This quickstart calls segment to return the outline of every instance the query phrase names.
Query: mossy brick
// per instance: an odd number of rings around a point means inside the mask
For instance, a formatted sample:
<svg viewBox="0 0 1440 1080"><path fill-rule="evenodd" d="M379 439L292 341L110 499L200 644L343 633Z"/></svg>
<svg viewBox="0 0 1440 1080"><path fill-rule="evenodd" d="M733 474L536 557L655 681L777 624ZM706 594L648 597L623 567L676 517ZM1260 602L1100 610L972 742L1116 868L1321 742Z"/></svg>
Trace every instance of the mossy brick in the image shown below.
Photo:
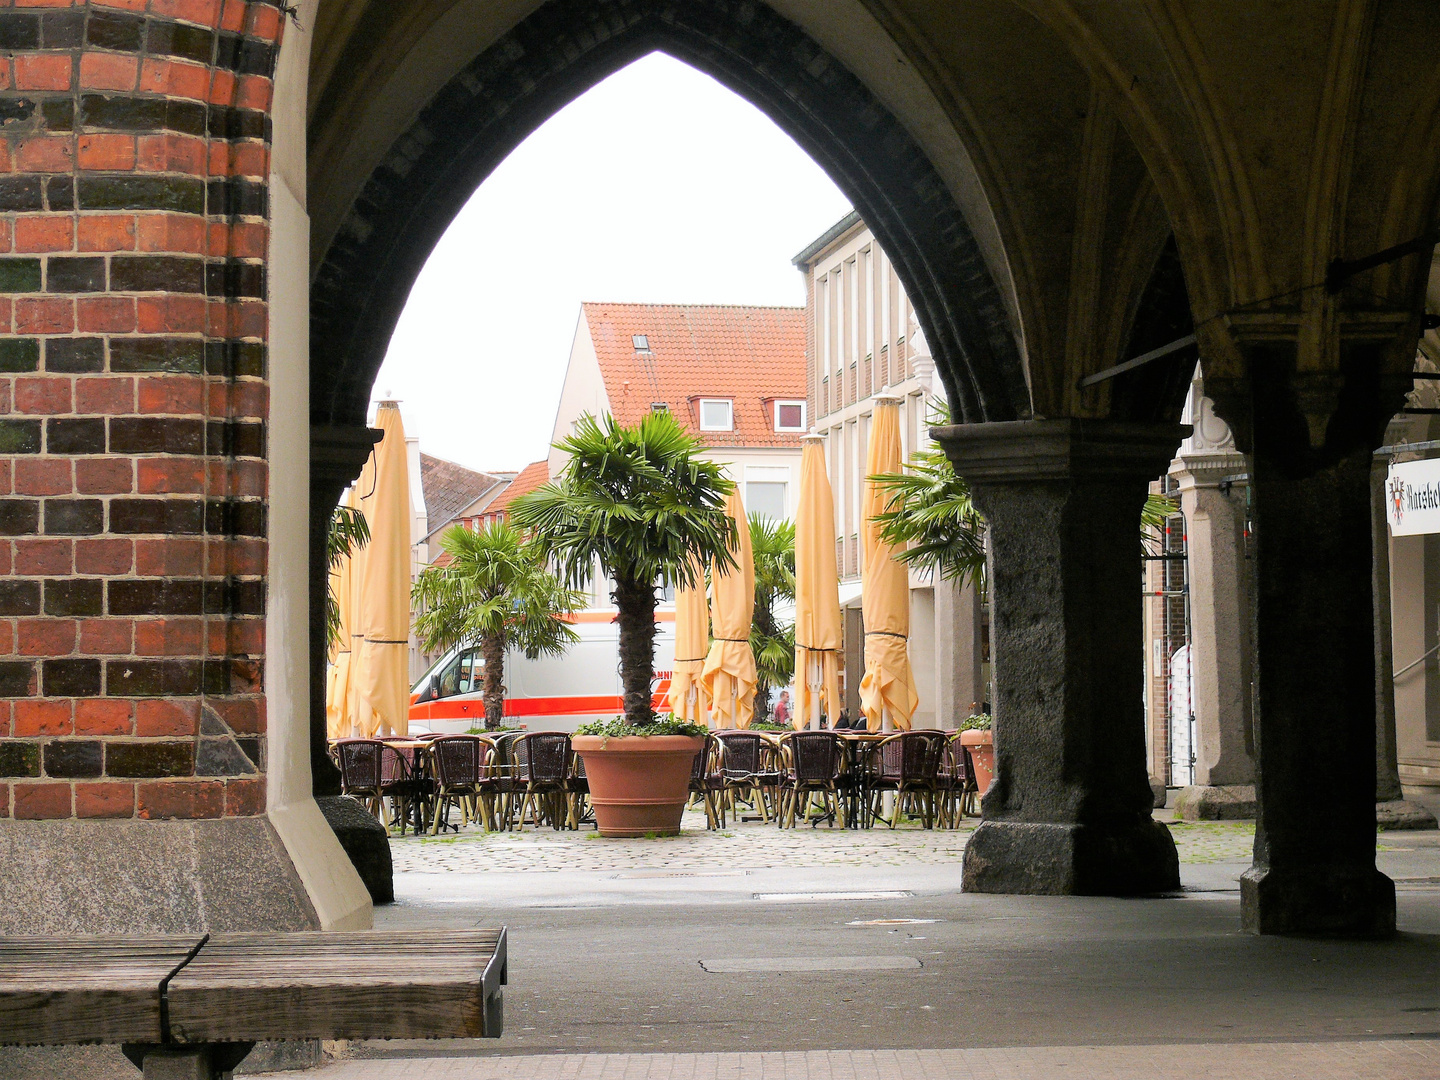
<svg viewBox="0 0 1440 1080"><path fill-rule="evenodd" d="M34 338L2 338L0 342L0 372L8 373L29 372L38 370L40 354L40 341Z"/></svg>
<svg viewBox="0 0 1440 1080"><path fill-rule="evenodd" d="M0 419L0 454L35 454L41 452L41 422L37 419L8 419Z"/></svg>
<svg viewBox="0 0 1440 1080"><path fill-rule="evenodd" d="M102 663L99 659L80 658L44 659L41 664L41 685L43 695L49 697L92 697L101 694L102 678Z"/></svg>
<svg viewBox="0 0 1440 1080"><path fill-rule="evenodd" d="M79 179L79 200L81 210L156 210L199 215L205 212L205 181L193 177L165 176L82 175Z"/></svg>
<svg viewBox="0 0 1440 1080"><path fill-rule="evenodd" d="M26 741L0 740L0 777L13 778L38 778L41 774L41 748L38 743Z"/></svg>
<svg viewBox="0 0 1440 1080"><path fill-rule="evenodd" d="M32 696L31 684L34 677L34 664L30 662L14 661L0 661L0 697L15 698Z"/></svg>
<svg viewBox="0 0 1440 1080"><path fill-rule="evenodd" d="M105 748L105 772L109 777L124 778L150 778L188 776L194 773L194 743L189 741L109 742Z"/></svg>
<svg viewBox="0 0 1440 1080"><path fill-rule="evenodd" d="M28 293L41 291L42 277L41 268L42 264L40 258L0 258L0 293Z"/></svg>
<svg viewBox="0 0 1440 1080"><path fill-rule="evenodd" d="M45 775L55 778L86 779L102 776L104 761L103 743L95 740L58 739L45 742L43 754L43 768Z"/></svg>
<svg viewBox="0 0 1440 1080"><path fill-rule="evenodd" d="M110 370L114 372L159 372L201 374L204 366L205 344L199 340L179 338L116 338L111 343Z"/></svg>
<svg viewBox="0 0 1440 1080"><path fill-rule="evenodd" d="M45 369L50 372L65 373L103 372L105 364L105 344L102 338L89 338L48 338L45 343Z"/></svg>

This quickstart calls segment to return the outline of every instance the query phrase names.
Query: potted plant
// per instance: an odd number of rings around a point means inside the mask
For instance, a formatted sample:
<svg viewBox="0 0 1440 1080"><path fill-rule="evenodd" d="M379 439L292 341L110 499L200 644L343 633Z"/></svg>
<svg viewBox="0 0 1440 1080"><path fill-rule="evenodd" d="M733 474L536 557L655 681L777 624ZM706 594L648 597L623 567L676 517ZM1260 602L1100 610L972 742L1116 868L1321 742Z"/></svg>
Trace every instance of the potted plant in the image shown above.
<svg viewBox="0 0 1440 1080"><path fill-rule="evenodd" d="M572 744L584 763L599 832L604 836L671 835L678 833L694 756L704 747L705 728L656 716L652 702L656 588L662 581L690 587L700 583L703 565L733 566L737 535L723 504L732 487L716 463L699 458L700 442L686 433L669 413L655 412L627 428L609 417L582 416L572 435L556 444L569 460L557 479L515 500L510 519L529 532L538 551L558 569L569 587L583 588L598 565L611 581L617 617L624 715L611 723L582 726Z"/></svg>
<svg viewBox="0 0 1440 1080"><path fill-rule="evenodd" d="M987 791L994 779L994 749L992 727L992 717L987 712L971 715L959 725L961 743L968 748L974 765L976 783L979 791L982 795Z"/></svg>

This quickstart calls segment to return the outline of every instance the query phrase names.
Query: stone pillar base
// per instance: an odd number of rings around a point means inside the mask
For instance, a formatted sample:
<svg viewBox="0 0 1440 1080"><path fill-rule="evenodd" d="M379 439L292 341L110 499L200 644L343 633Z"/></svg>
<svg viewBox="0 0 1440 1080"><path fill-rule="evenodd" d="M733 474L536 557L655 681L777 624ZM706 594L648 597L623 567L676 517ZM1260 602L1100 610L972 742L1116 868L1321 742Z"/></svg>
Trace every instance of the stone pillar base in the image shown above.
<svg viewBox="0 0 1440 1080"><path fill-rule="evenodd" d="M1181 790L1175 801L1174 810L1177 817L1188 821L1211 820L1253 820L1257 813L1255 785L1216 785L1211 786L1190 786Z"/></svg>
<svg viewBox="0 0 1440 1080"><path fill-rule="evenodd" d="M1423 806L1402 799L1380 802L1376 804L1377 827L1382 830L1431 830L1437 828L1437 817Z"/></svg>
<svg viewBox="0 0 1440 1080"><path fill-rule="evenodd" d="M1176 891L1180 888L1177 850L1167 827L1146 818L1127 824L1061 824L984 820L969 840L964 853L963 891L1009 894L1134 896Z"/></svg>
<svg viewBox="0 0 1440 1080"><path fill-rule="evenodd" d="M355 799L342 795L318 797L315 801L356 870L375 904L392 903L394 898L392 857L386 828Z"/></svg>
<svg viewBox="0 0 1440 1080"><path fill-rule="evenodd" d="M1396 904L1394 882L1374 868L1323 866L1285 869L1256 865L1247 870L1240 879L1242 929L1250 933L1358 937L1386 937L1396 932Z"/></svg>

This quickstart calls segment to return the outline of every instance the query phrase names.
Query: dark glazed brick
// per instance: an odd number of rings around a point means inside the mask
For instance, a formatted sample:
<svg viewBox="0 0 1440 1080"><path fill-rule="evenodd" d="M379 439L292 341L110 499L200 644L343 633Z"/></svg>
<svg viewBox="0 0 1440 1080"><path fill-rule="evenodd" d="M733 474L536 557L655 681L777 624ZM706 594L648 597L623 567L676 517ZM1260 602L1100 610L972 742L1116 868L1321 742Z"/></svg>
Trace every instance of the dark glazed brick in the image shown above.
<svg viewBox="0 0 1440 1080"><path fill-rule="evenodd" d="M150 660L118 659L105 662L105 693L109 696L141 697L194 696L202 693L203 679L202 663L198 660Z"/></svg>
<svg viewBox="0 0 1440 1080"><path fill-rule="evenodd" d="M70 49L82 47L84 39L84 11L72 11L46 14L42 16L42 32L45 49Z"/></svg>
<svg viewBox="0 0 1440 1080"><path fill-rule="evenodd" d="M230 261L215 261L206 266L206 294L212 296L222 296L230 298L265 298L265 273L263 265L257 263Z"/></svg>
<svg viewBox="0 0 1440 1080"><path fill-rule="evenodd" d="M46 614L54 616L97 616L103 614L103 596L104 582L98 579L69 578L46 580L44 588L44 604Z"/></svg>
<svg viewBox="0 0 1440 1080"><path fill-rule="evenodd" d="M102 775L103 759L103 743L91 740L50 740L44 746L44 770L46 775L57 778L93 778Z"/></svg>
<svg viewBox="0 0 1440 1080"><path fill-rule="evenodd" d="M79 182L80 208L86 210L115 210L122 209L170 211L197 215L204 213L205 205L204 181L197 178L174 176L168 177L111 175L81 175Z"/></svg>
<svg viewBox="0 0 1440 1080"><path fill-rule="evenodd" d="M48 208L52 211L73 211L76 207L74 178L68 175L52 177L46 181L46 195Z"/></svg>
<svg viewBox="0 0 1440 1080"><path fill-rule="evenodd" d="M119 534L149 534L200 535L204 529L204 504L202 500L117 499L111 501L110 518L110 531Z"/></svg>
<svg viewBox="0 0 1440 1080"><path fill-rule="evenodd" d="M207 425L207 453L239 457L263 457L265 453L265 425L260 423L209 421Z"/></svg>
<svg viewBox="0 0 1440 1080"><path fill-rule="evenodd" d="M26 51L38 48L40 43L39 20L36 15L7 13L0 15L0 50L9 51Z"/></svg>
<svg viewBox="0 0 1440 1080"><path fill-rule="evenodd" d="M208 132L211 137L230 139L262 139L267 142L271 141L272 127L268 116L258 111L235 108L212 108L209 115Z"/></svg>
<svg viewBox="0 0 1440 1080"><path fill-rule="evenodd" d="M6 97L0 96L0 123L20 123L28 120L34 115L36 104L33 100L26 98Z"/></svg>
<svg viewBox="0 0 1440 1080"><path fill-rule="evenodd" d="M47 292L79 293L105 292L105 259L97 257L51 257L48 261Z"/></svg>
<svg viewBox="0 0 1440 1080"><path fill-rule="evenodd" d="M94 659L56 659L42 661L42 694L49 697L87 697L100 695L101 689L101 661Z"/></svg>
<svg viewBox="0 0 1440 1080"><path fill-rule="evenodd" d="M198 136L206 133L206 107L198 103L174 100L88 94L81 97L81 124L95 128L104 128L145 133L169 130Z"/></svg>
<svg viewBox="0 0 1440 1080"><path fill-rule="evenodd" d="M213 216L246 216L263 217L268 215L268 184L236 178L210 180L207 191L206 212Z"/></svg>
<svg viewBox="0 0 1440 1080"><path fill-rule="evenodd" d="M162 291L182 293L199 293L204 291L204 263L202 259L167 256L116 256L112 259L111 274L111 288L116 291L137 291L141 292Z"/></svg>
<svg viewBox="0 0 1440 1080"><path fill-rule="evenodd" d="M108 776L119 778L140 778L186 776L194 773L194 743L187 741L151 742L113 742L106 745L105 771Z"/></svg>
<svg viewBox="0 0 1440 1080"><path fill-rule="evenodd" d="M69 97L47 99L41 102L41 109L46 128L52 132L65 132L72 131L74 127L74 99Z"/></svg>
<svg viewBox="0 0 1440 1080"><path fill-rule="evenodd" d="M250 376L255 377L264 377L266 373L266 348L262 343L250 342L208 342L206 349L206 373L234 377Z"/></svg>
<svg viewBox="0 0 1440 1080"><path fill-rule="evenodd" d="M34 664L27 662L0 661L0 697L9 698L27 697L34 695L31 686L34 676Z"/></svg>
<svg viewBox="0 0 1440 1080"><path fill-rule="evenodd" d="M50 454L103 454L106 449L106 439L105 420L97 418L73 419L50 418L46 422L46 447Z"/></svg>
<svg viewBox="0 0 1440 1080"><path fill-rule="evenodd" d="M0 777L11 778L35 778L40 776L41 750L39 743L11 741L0 741Z"/></svg>
<svg viewBox="0 0 1440 1080"><path fill-rule="evenodd" d="M116 338L111 341L110 371L115 372L141 372L202 373L205 344L197 339L169 338Z"/></svg>
<svg viewBox="0 0 1440 1080"><path fill-rule="evenodd" d="M45 351L45 369L50 372L73 373L100 372L104 370L104 340L100 338L46 338Z"/></svg>
<svg viewBox="0 0 1440 1080"><path fill-rule="evenodd" d="M199 615L204 613L204 599L205 583L198 580L155 579L151 580L113 580L108 583L109 612L113 615Z"/></svg>
<svg viewBox="0 0 1440 1080"><path fill-rule="evenodd" d="M118 12L93 12L90 17L86 33L87 44L111 50L131 52L139 51L141 47L145 20L136 16Z"/></svg>
<svg viewBox="0 0 1440 1080"><path fill-rule="evenodd" d="M201 420L168 420L126 417L111 419L109 428L111 453L120 454L164 453L182 455L199 455L205 453L205 422Z"/></svg>
<svg viewBox="0 0 1440 1080"><path fill-rule="evenodd" d="M208 503L206 509L206 531L213 534L222 535L264 537L266 527L265 506L261 501L213 500Z"/></svg>
<svg viewBox="0 0 1440 1080"><path fill-rule="evenodd" d="M265 615L266 590L264 582L259 580L247 580L234 583L230 590L231 598L230 614L239 615Z"/></svg>
<svg viewBox="0 0 1440 1080"><path fill-rule="evenodd" d="M39 614L40 608L41 585L39 581L27 580L0 580L0 616L22 616Z"/></svg>
<svg viewBox="0 0 1440 1080"><path fill-rule="evenodd" d="M200 27L159 20L152 20L148 29L147 50L151 55L169 55L209 64L213 59L215 34L211 31Z"/></svg>
<svg viewBox="0 0 1440 1080"><path fill-rule="evenodd" d="M104 531L104 504L99 500L73 499L46 499L44 505L44 533L51 535L93 535Z"/></svg>
<svg viewBox="0 0 1440 1080"><path fill-rule="evenodd" d="M41 442L41 424L39 420L0 419L0 454L32 454L40 452Z"/></svg>
<svg viewBox="0 0 1440 1080"><path fill-rule="evenodd" d="M13 536L34 534L38 532L39 524L39 502L32 500L10 499L0 499L0 535Z"/></svg>
<svg viewBox="0 0 1440 1080"><path fill-rule="evenodd" d="M39 292L41 288L41 260L37 258L0 258L0 293L24 293Z"/></svg>
<svg viewBox="0 0 1440 1080"><path fill-rule="evenodd" d="M37 338L5 338L0 340L0 372L8 373L29 372L38 370L40 345Z"/></svg>
<svg viewBox="0 0 1440 1080"><path fill-rule="evenodd" d="M40 211L45 209L40 178L32 176L0 176L0 211Z"/></svg>

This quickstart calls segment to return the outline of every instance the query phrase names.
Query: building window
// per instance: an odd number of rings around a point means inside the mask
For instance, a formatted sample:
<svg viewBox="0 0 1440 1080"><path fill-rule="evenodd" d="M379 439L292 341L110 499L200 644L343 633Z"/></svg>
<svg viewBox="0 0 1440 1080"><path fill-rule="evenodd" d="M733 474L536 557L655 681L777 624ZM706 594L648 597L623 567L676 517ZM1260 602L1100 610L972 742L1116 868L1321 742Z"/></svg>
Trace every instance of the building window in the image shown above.
<svg viewBox="0 0 1440 1080"><path fill-rule="evenodd" d="M774 405L775 411L775 421L774 426L777 431L804 431L806 427L806 403L802 401L776 401Z"/></svg>
<svg viewBox="0 0 1440 1080"><path fill-rule="evenodd" d="M745 507L747 514L760 516L772 520L785 520L787 516L787 487L786 483L749 481L746 485L745 500Z"/></svg>
<svg viewBox="0 0 1440 1080"><path fill-rule="evenodd" d="M654 413L665 413L669 411L667 403L661 402L652 402L651 407L651 411Z"/></svg>
<svg viewBox="0 0 1440 1080"><path fill-rule="evenodd" d="M699 403L699 426L702 431L733 431L733 402L728 399L702 399Z"/></svg>
<svg viewBox="0 0 1440 1080"><path fill-rule="evenodd" d="M649 353L651 350L647 335L642 334L632 335L632 342L634 349L637 353Z"/></svg>

